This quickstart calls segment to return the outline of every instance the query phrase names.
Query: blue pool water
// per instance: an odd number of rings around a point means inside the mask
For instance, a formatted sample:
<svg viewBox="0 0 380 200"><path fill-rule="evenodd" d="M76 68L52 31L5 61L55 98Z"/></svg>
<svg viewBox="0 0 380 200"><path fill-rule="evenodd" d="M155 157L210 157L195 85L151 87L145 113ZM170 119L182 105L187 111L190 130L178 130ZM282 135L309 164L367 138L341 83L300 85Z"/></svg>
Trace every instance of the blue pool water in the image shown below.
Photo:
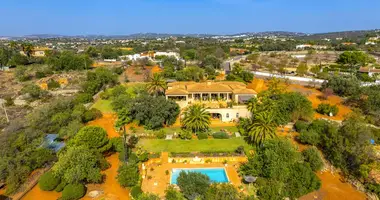
<svg viewBox="0 0 380 200"><path fill-rule="evenodd" d="M177 184L177 178L178 178L181 171L190 172L198 172L208 176L212 182L221 183L228 183L229 181L226 172L224 168L206 168L188 169L182 169L178 168L176 169L172 169L172 171L170 183L173 184Z"/></svg>

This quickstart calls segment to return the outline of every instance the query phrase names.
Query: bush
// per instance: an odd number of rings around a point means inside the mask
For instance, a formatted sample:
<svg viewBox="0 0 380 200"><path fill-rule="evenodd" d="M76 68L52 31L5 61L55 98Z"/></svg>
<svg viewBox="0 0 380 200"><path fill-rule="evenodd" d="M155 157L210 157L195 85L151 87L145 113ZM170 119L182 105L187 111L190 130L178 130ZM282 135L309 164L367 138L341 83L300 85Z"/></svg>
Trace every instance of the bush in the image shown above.
<svg viewBox="0 0 380 200"><path fill-rule="evenodd" d="M137 166L135 165L128 165L124 164L119 167L118 172L117 179L120 185L124 187L131 187L137 185L140 176L139 175L139 171Z"/></svg>
<svg viewBox="0 0 380 200"><path fill-rule="evenodd" d="M140 186L136 185L137 186L133 186L130 191L130 193L134 200L135 199L139 199L137 198L143 194L143 192Z"/></svg>
<svg viewBox="0 0 380 200"><path fill-rule="evenodd" d="M61 182L55 189L56 192L62 192L65 187L67 184L63 179Z"/></svg>
<svg viewBox="0 0 380 200"><path fill-rule="evenodd" d="M315 146L319 144L320 140L320 136L317 132L313 130L307 131L308 130L303 130L298 137L301 143L306 144L314 145Z"/></svg>
<svg viewBox="0 0 380 200"><path fill-rule="evenodd" d="M46 77L46 74L42 71L37 71L35 74L36 78L40 79Z"/></svg>
<svg viewBox="0 0 380 200"><path fill-rule="evenodd" d="M84 185L82 184L69 184L63 189L62 196L60 199L61 200L75 200L79 199L85 195L86 191L86 189Z"/></svg>
<svg viewBox="0 0 380 200"><path fill-rule="evenodd" d="M116 74L121 75L124 71L123 67L116 67L115 69L114 67L112 71Z"/></svg>
<svg viewBox="0 0 380 200"><path fill-rule="evenodd" d="M89 103L93 101L92 95L88 93L81 93L77 94L74 100L74 103L77 104L82 104Z"/></svg>
<svg viewBox="0 0 380 200"><path fill-rule="evenodd" d="M324 165L320 154L316 147L312 147L303 151L302 153L305 162L309 163L310 166L313 171L317 171L322 169L323 165Z"/></svg>
<svg viewBox="0 0 380 200"><path fill-rule="evenodd" d="M201 140L208 139L208 134L203 132L201 132L197 134L198 139Z"/></svg>
<svg viewBox="0 0 380 200"><path fill-rule="evenodd" d="M237 147L238 148L234 151L239 154L244 154L245 151L244 146L241 146Z"/></svg>
<svg viewBox="0 0 380 200"><path fill-rule="evenodd" d="M61 87L60 86L60 85L57 81L53 80L50 80L47 85L48 85L48 89L51 90L57 88Z"/></svg>
<svg viewBox="0 0 380 200"><path fill-rule="evenodd" d="M50 171L42 175L38 183L41 190L46 191L51 191L55 189L60 183L60 178L54 176L54 174Z"/></svg>
<svg viewBox="0 0 380 200"><path fill-rule="evenodd" d="M229 137L227 133L223 132L215 132L217 133L213 133L213 138L216 139L229 139Z"/></svg>
<svg viewBox="0 0 380 200"><path fill-rule="evenodd" d="M166 137L166 132L162 129L160 130L155 132L156 137L159 139L165 139Z"/></svg>
<svg viewBox="0 0 380 200"><path fill-rule="evenodd" d="M113 151L118 152L122 152L124 149L123 143L123 139L120 137L115 137L110 139L110 144L111 142Z"/></svg>
<svg viewBox="0 0 380 200"><path fill-rule="evenodd" d="M317 112L321 114L330 116L330 112L332 115L333 116L337 115L339 110L337 106L335 105L332 106L332 105L321 103L323 104L319 104L316 110Z"/></svg>
<svg viewBox="0 0 380 200"><path fill-rule="evenodd" d="M192 138L192 133L188 131L183 130L183 132L182 130L179 134L179 137L184 140L191 140Z"/></svg>
<svg viewBox="0 0 380 200"><path fill-rule="evenodd" d="M5 98L5 106L11 106L15 105L14 102L14 100L9 96Z"/></svg>
<svg viewBox="0 0 380 200"><path fill-rule="evenodd" d="M91 109L85 112L82 118L83 118L83 122L85 123L91 121L102 117L102 115L101 111L95 108L91 108Z"/></svg>
<svg viewBox="0 0 380 200"><path fill-rule="evenodd" d="M301 120L298 120L294 125L295 130L300 133L301 132L304 130L308 130L307 129L309 125L310 124L306 122Z"/></svg>

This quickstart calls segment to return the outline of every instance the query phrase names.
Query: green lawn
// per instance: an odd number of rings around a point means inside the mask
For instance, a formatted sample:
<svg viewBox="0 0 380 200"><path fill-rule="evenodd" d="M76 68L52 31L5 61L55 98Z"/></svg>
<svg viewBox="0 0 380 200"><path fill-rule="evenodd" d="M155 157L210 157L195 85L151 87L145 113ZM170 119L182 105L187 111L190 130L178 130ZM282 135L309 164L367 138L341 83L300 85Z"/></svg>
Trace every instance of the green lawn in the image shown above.
<svg viewBox="0 0 380 200"><path fill-rule="evenodd" d="M109 100L98 99L93 105L92 108L95 108L99 110L103 113L113 113L113 111L111 105L111 101Z"/></svg>
<svg viewBox="0 0 380 200"><path fill-rule="evenodd" d="M252 148L247 144L246 144L243 138L233 138L229 139L219 139L197 140L184 140L176 139L172 140L152 139L141 139L138 144L149 152L171 152L175 153L188 152L231 152L235 150L240 146L244 146L246 150Z"/></svg>

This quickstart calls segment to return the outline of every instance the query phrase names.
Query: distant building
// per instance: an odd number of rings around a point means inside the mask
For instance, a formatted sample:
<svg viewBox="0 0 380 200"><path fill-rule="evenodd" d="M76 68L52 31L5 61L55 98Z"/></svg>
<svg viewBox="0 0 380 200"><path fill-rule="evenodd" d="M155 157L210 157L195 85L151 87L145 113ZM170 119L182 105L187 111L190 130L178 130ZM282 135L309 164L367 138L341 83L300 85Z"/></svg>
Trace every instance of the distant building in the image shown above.
<svg viewBox="0 0 380 200"><path fill-rule="evenodd" d="M371 77L376 76L380 74L380 69L377 69L373 67L360 67L359 70L360 73L365 73L369 75Z"/></svg>
<svg viewBox="0 0 380 200"><path fill-rule="evenodd" d="M46 56L45 52L52 49L45 47L37 47L33 49L31 55L31 56L36 57L44 57ZM26 56L26 53L24 51L20 51L20 54Z"/></svg>
<svg viewBox="0 0 380 200"><path fill-rule="evenodd" d="M343 42L345 43L341 43L341 44L346 46L357 45L356 43L350 42Z"/></svg>
<svg viewBox="0 0 380 200"><path fill-rule="evenodd" d="M178 61L180 58L180 54L176 52L156 52L154 55L154 57L159 56L175 57Z"/></svg>
<svg viewBox="0 0 380 200"><path fill-rule="evenodd" d="M317 50L326 49L329 47L322 45L318 45L304 44L300 44L302 45L298 45L297 44L296 49L302 50L307 49L315 49Z"/></svg>
<svg viewBox="0 0 380 200"><path fill-rule="evenodd" d="M250 52L248 49L240 48L230 48L230 52L234 52L240 55L242 55L246 54Z"/></svg>

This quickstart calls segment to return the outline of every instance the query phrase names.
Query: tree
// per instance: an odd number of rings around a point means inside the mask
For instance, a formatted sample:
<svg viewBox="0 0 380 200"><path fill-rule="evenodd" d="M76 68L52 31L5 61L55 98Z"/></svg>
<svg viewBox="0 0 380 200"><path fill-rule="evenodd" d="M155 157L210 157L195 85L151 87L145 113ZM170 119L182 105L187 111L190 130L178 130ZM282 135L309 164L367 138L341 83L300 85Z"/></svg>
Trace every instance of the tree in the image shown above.
<svg viewBox="0 0 380 200"><path fill-rule="evenodd" d="M38 183L41 190L46 191L51 191L55 189L60 183L60 179L59 177L55 177L53 173L50 171L48 172L47 172L41 176Z"/></svg>
<svg viewBox="0 0 380 200"><path fill-rule="evenodd" d="M253 79L254 77L252 73L248 71L243 69L240 65L236 64L235 65L230 74L227 75L226 79L230 81L238 81L246 83L250 83Z"/></svg>
<svg viewBox="0 0 380 200"><path fill-rule="evenodd" d="M216 57L212 55L207 55L209 56L206 56L201 64L202 67L211 66L212 66L216 69L220 69L221 67L222 61L220 60Z"/></svg>
<svg viewBox="0 0 380 200"><path fill-rule="evenodd" d="M351 96L356 95L359 93L360 89L360 81L354 76L331 76L327 81L322 84L322 88L323 90L328 88L332 89L334 93L340 96Z"/></svg>
<svg viewBox="0 0 380 200"><path fill-rule="evenodd" d="M336 62L343 65L347 65L352 69L358 65L365 66L369 63L371 63L375 62L375 59L367 54L363 52L355 51L345 51L344 53L340 54Z"/></svg>
<svg viewBox="0 0 380 200"><path fill-rule="evenodd" d="M34 46L30 43L24 43L20 46L22 46L22 50L28 58L30 58L33 52L34 48Z"/></svg>
<svg viewBox="0 0 380 200"><path fill-rule="evenodd" d="M173 186L169 186L165 191L165 200L185 200L184 196L178 191Z"/></svg>
<svg viewBox="0 0 380 200"><path fill-rule="evenodd" d="M212 184L209 188L206 194L205 199L210 200L235 200L239 199L239 194L237 190L234 185L228 184Z"/></svg>
<svg viewBox="0 0 380 200"><path fill-rule="evenodd" d="M143 194L139 196L137 200L160 200L160 199L157 195L148 193L149 194Z"/></svg>
<svg viewBox="0 0 380 200"><path fill-rule="evenodd" d="M166 81L162 75L158 73L156 73L152 75L154 76L149 78L149 83L147 87L149 92L155 96L158 96L156 95L164 93L167 88L167 84Z"/></svg>
<svg viewBox="0 0 380 200"><path fill-rule="evenodd" d="M98 183L102 180L101 168L101 164L103 157L98 153L94 150L92 150L85 146L79 146L77 147L71 147L67 149L67 151L58 155L58 162L54 165L52 169L55 175L59 176L68 183L78 183L83 181L87 182Z"/></svg>
<svg viewBox="0 0 380 200"><path fill-rule="evenodd" d="M207 192L210 185L210 181L209 177L203 174L195 172L187 172L181 171L178 178L177 179L177 184L181 191L187 199L189 199L193 200L199 198L203 199L205 196Z"/></svg>
<svg viewBox="0 0 380 200"><path fill-rule="evenodd" d="M286 139L279 138L265 141L263 145L257 148L255 155L248 156L248 162L244 164L240 167L240 173L243 175L248 175L258 177L256 185L258 189L257 195L258 195L260 199L283 199L287 197L294 199L318 189L320 186L320 182L317 176L313 172L307 163L302 163L302 158L301 153L297 151L292 143Z"/></svg>
<svg viewBox="0 0 380 200"><path fill-rule="evenodd" d="M253 115L250 121L249 122L250 124L246 127L245 134L247 141L251 144L253 144L257 146L261 146L263 142L267 139L276 137L276 129L277 125L274 121L273 114L269 112L261 112L259 113L253 113Z"/></svg>
<svg viewBox="0 0 380 200"><path fill-rule="evenodd" d="M29 84L25 86L24 86L21 91L21 93L25 94L29 94L32 101L33 100L34 100L42 98L42 97L47 93L44 91L38 86L34 84Z"/></svg>
<svg viewBox="0 0 380 200"><path fill-rule="evenodd" d="M306 63L303 62L299 64L296 70L296 71L298 75L303 76L308 72L308 68L307 63Z"/></svg>
<svg viewBox="0 0 380 200"><path fill-rule="evenodd" d="M182 126L186 129L190 130L194 133L204 131L208 129L211 122L210 121L210 115L202 105L196 104L194 105L188 106L184 112L184 117L182 121Z"/></svg>
<svg viewBox="0 0 380 200"><path fill-rule="evenodd" d="M98 151L101 153L108 151L112 146L112 145L109 141L108 136L107 138L107 133L104 129L100 127L91 126L82 127L79 131L70 142L70 145L75 146L82 146L82 145L94 150Z"/></svg>
<svg viewBox="0 0 380 200"><path fill-rule="evenodd" d="M122 187L131 187L137 185L140 177L139 176L139 171L137 166L133 164L127 165L128 164L123 164L119 166L118 172L117 179L119 183Z"/></svg>
<svg viewBox="0 0 380 200"><path fill-rule="evenodd" d="M305 163L306 162L309 163L310 166L313 171L316 171L321 170L324 165L323 161L322 160L321 156L317 148L315 147L311 147L307 149L303 151L302 150L302 154L304 158Z"/></svg>
<svg viewBox="0 0 380 200"><path fill-rule="evenodd" d="M12 54L11 53L8 49L4 48L0 48L0 67L5 66L7 65L10 59Z"/></svg>

